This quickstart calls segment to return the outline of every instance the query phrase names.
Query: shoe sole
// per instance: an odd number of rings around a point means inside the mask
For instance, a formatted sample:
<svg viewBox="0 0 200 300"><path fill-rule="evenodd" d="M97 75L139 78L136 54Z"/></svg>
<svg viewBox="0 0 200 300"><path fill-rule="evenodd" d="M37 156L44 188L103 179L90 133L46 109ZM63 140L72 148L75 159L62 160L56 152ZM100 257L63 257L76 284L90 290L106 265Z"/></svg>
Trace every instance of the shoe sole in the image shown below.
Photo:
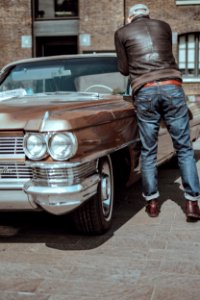
<svg viewBox="0 0 200 300"><path fill-rule="evenodd" d="M200 217L198 216L192 215L188 215L186 219L187 222L196 222L200 220Z"/></svg>

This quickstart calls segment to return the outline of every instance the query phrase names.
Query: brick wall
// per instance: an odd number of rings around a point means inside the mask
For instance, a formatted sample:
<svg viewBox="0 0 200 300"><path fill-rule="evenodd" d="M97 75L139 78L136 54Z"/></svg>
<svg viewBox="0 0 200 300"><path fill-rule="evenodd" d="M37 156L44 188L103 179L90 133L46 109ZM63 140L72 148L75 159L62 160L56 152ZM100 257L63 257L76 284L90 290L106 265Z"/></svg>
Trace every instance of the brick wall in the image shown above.
<svg viewBox="0 0 200 300"><path fill-rule="evenodd" d="M80 0L80 33L87 33L91 34L91 47L80 47L80 51L94 51L96 50L101 51L105 51L114 50L114 38L113 38L115 30L119 27L123 25L124 19L124 0L109 0L111 1L105 0Z"/></svg>
<svg viewBox="0 0 200 300"><path fill-rule="evenodd" d="M23 50L21 47L21 36L26 35L31 35L32 22L31 15L31 5L29 0L0 0L0 60L0 67L8 63L13 60L20 59L26 57L32 57L32 49L24 48Z"/></svg>
<svg viewBox="0 0 200 300"><path fill-rule="evenodd" d="M123 25L124 21L124 16L127 12L129 7L137 3L138 3L138 0L79 0L80 22L79 33L91 33L91 46L87 47L80 47L78 52L89 51L105 51L114 50L113 36L116 29ZM0 65L13 59L26 57L30 57L32 53L31 49L21 49L21 35L31 35L32 29L31 6L31 0L0 0L0 42L1 40L0 47L1 54L0 61ZM147 0L145 1L139 1L148 5L151 12L151 17L161 19L169 22L174 32L181 33L192 31L199 31L200 25L200 5L192 6L176 6L175 0L170 0L166 1L160 0ZM175 56L177 48L176 44L174 48ZM124 14L124 6L126 7Z"/></svg>
<svg viewBox="0 0 200 300"><path fill-rule="evenodd" d="M152 18L157 18L169 22L172 28L172 31L178 34L187 32L200 31L200 5L188 6L176 6L175 0L170 0L166 1L162 0L139 0L79 0L79 11L80 21L79 34L86 33L91 35L91 45L87 47L79 46L79 52L106 51L114 51L114 43L113 38L115 30L124 24L124 17L127 13L129 7L139 2L146 4L149 6ZM21 35L32 35L32 29L31 6L31 0L0 0L0 54L0 67L13 60L32 56L32 49L21 47ZM185 84L186 92L191 94L194 90L198 94L200 89L199 84ZM177 56L177 45L175 42L173 49L175 56Z"/></svg>

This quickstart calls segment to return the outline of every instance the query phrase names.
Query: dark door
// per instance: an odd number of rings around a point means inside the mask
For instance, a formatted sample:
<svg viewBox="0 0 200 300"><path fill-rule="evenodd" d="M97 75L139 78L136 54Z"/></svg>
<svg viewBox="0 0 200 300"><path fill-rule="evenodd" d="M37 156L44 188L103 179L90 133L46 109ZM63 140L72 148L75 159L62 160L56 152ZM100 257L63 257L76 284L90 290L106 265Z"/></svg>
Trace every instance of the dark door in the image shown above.
<svg viewBox="0 0 200 300"><path fill-rule="evenodd" d="M64 37L64 36L59 37L55 36L57 37L36 37L36 55L37 57L44 56L60 55L69 54L77 54L78 52L78 40L77 36L68 36Z"/></svg>

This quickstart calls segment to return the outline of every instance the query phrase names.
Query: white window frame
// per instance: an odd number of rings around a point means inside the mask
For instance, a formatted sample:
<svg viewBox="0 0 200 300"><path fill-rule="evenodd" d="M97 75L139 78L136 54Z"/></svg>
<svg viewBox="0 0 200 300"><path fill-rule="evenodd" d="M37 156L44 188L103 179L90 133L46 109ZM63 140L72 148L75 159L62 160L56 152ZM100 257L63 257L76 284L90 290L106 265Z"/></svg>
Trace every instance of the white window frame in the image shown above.
<svg viewBox="0 0 200 300"><path fill-rule="evenodd" d="M186 82L200 82L200 32L191 32L182 35L179 35L178 42L178 61L179 67L181 71L183 74L183 80Z"/></svg>
<svg viewBox="0 0 200 300"><path fill-rule="evenodd" d="M176 0L176 5L195 5L200 4L200 0Z"/></svg>

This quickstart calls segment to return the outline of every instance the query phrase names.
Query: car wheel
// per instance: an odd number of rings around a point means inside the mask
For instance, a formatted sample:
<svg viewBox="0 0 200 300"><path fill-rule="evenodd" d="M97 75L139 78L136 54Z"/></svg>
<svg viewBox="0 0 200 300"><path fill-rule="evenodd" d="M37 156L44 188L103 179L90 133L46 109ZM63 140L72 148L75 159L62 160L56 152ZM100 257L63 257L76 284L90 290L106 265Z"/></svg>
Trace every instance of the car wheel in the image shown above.
<svg viewBox="0 0 200 300"><path fill-rule="evenodd" d="M99 160L98 171L100 176L100 180L98 188L97 194L82 205L79 209L75 211L73 217L76 227L79 232L93 234L101 234L108 230L111 227L113 211L114 193L114 184L112 163L111 158L107 156Z"/></svg>

